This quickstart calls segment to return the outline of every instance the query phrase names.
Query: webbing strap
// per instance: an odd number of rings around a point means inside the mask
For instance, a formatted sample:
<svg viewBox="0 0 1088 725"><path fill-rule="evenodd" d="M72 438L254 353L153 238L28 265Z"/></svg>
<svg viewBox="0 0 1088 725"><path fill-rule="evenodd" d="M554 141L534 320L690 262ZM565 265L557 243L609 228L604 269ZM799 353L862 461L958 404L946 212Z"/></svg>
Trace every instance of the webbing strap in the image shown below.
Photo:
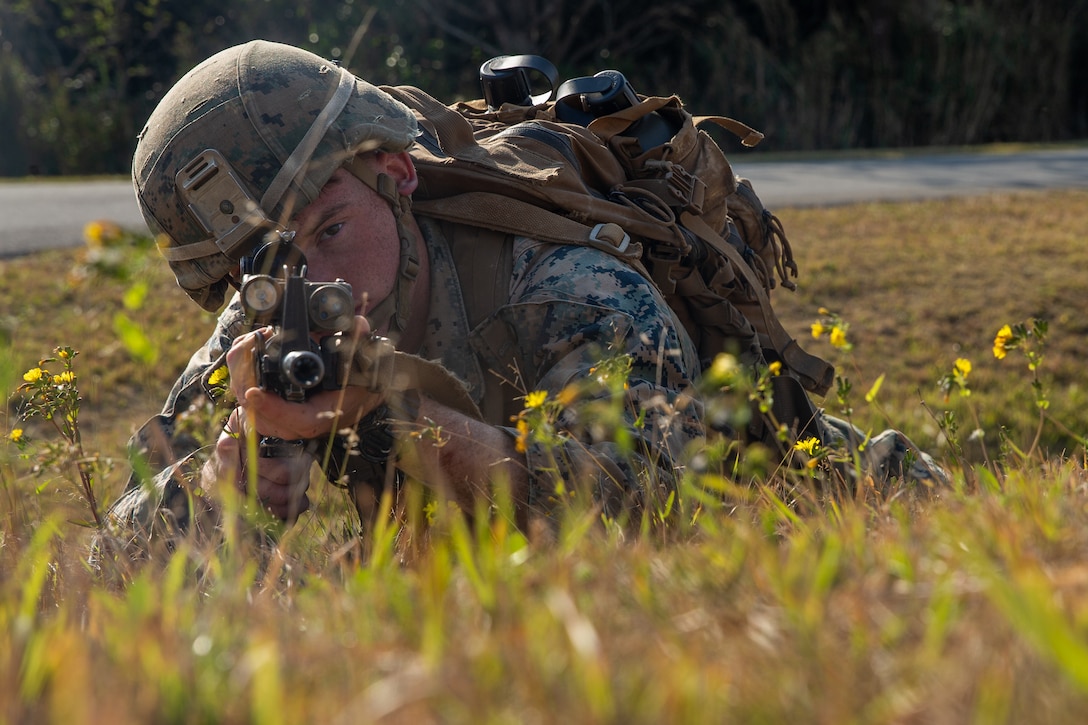
<svg viewBox="0 0 1088 725"><path fill-rule="evenodd" d="M713 123L733 133L745 147L753 147L759 144L764 138L764 134L735 119L721 116L693 116L693 122L696 127L705 122Z"/></svg>
<svg viewBox="0 0 1088 725"><path fill-rule="evenodd" d="M621 257L649 277L641 262L641 244L624 242L626 236L617 224L599 225L592 227L530 203L499 194L488 192L468 192L454 196L432 200L415 200L414 205L415 211L422 215L473 226L481 226L505 233L527 236L543 241L584 246L593 246L615 256ZM609 233L619 231L616 235Z"/></svg>
<svg viewBox="0 0 1088 725"><path fill-rule="evenodd" d="M638 104L592 120L588 127L597 137L607 144L611 138L628 130L633 123L650 114L675 102L679 107L679 99L675 97L648 97Z"/></svg>
<svg viewBox="0 0 1088 725"><path fill-rule="evenodd" d="M826 394L834 380L834 367L827 362L804 351L782 326L772 309L762 283L737 250L712 229L701 217L683 211L680 217L680 223L726 257L740 273L758 301L765 327L773 347L783 358L788 368L800 376L805 388L820 395Z"/></svg>
<svg viewBox="0 0 1088 725"><path fill-rule="evenodd" d="M158 249L164 258L170 262L189 261L221 252L215 237L191 244L175 247L159 245Z"/></svg>

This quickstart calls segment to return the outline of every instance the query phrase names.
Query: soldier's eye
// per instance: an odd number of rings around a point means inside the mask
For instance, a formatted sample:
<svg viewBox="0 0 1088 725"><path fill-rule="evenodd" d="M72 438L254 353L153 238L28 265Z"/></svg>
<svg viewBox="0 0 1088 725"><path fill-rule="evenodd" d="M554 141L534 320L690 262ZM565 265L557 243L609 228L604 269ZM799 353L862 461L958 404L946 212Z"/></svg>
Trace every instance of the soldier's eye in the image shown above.
<svg viewBox="0 0 1088 725"><path fill-rule="evenodd" d="M336 235L343 228L343 223L336 223L324 229L319 236L319 241L322 241Z"/></svg>

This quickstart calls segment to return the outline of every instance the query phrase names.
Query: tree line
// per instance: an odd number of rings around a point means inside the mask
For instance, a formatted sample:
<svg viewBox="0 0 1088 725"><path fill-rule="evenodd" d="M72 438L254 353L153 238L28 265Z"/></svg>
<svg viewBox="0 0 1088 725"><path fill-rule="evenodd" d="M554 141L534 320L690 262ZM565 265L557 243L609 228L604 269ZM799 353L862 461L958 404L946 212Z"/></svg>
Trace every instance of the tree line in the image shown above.
<svg viewBox="0 0 1088 725"><path fill-rule="evenodd" d="M614 68L624 73L637 91L650 95L678 94L695 113L735 116L764 132L773 150L825 150L1067 140L1088 137L1088 0L920 0L906 4L893 0L538 0L528 3L505 0L261 0L230 4L215 0L0 0L0 176L127 173L137 133L159 99L184 72L217 50L257 37L295 44L337 61L376 84L414 84L447 101L479 97L478 69L495 55L533 53L550 58L565 79Z"/></svg>

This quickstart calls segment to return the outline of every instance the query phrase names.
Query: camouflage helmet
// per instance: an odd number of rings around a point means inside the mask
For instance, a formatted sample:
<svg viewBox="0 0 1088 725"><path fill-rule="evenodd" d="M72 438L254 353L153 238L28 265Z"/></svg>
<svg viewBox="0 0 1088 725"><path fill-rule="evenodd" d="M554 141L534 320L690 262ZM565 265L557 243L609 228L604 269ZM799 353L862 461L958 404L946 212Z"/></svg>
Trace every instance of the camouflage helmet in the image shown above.
<svg viewBox="0 0 1088 725"><path fill-rule="evenodd" d="M206 310L215 311L222 305L228 285L227 277L236 264L270 229L283 228L297 210L314 201L334 171L360 153L373 150L400 152L410 147L418 133L416 118L408 108L374 86L314 54L296 47L263 41L254 41L219 52L187 73L163 98L141 132L133 160L133 180L140 209L151 231L160 236L160 247L182 288Z"/></svg>

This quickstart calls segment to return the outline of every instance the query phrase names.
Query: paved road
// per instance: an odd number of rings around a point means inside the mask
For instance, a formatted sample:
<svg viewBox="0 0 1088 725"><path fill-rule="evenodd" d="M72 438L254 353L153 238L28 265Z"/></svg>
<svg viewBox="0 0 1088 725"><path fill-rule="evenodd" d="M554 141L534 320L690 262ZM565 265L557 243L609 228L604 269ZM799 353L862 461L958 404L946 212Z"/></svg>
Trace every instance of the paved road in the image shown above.
<svg viewBox="0 0 1088 725"><path fill-rule="evenodd" d="M771 207L838 204L865 201L896 201L941 198L1001 191L1065 188L1088 188L1088 148L1080 148L1009 154L955 154L894 159L876 159L806 162L744 163L743 158L732 157L736 173L751 179L762 200Z"/></svg>
<svg viewBox="0 0 1088 725"><path fill-rule="evenodd" d="M38 181L27 183L0 182L0 258L14 256L43 249L77 247L83 244L82 230L87 223L94 220L111 220L125 227L144 229L144 223L137 207L133 187L129 181Z"/></svg>
<svg viewBox="0 0 1088 725"><path fill-rule="evenodd" d="M764 202L771 208L799 205L820 205L879 200L907 200L985 193L990 191L1059 188L1088 188L1088 148L1001 155L971 154L879 159L808 162L746 162L742 153L732 158L737 173L751 179ZM82 228L88 221L106 218L127 227L143 228L130 183L123 181L87 181L79 182L0 183L0 257L13 256L40 249L74 247L82 244Z"/></svg>

